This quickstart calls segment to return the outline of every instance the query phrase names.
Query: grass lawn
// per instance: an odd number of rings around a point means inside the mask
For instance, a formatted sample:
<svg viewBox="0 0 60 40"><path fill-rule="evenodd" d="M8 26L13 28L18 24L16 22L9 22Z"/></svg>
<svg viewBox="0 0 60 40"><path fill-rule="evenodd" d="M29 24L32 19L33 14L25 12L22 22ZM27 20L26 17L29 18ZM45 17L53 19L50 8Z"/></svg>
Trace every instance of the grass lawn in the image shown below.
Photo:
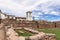
<svg viewBox="0 0 60 40"><path fill-rule="evenodd" d="M18 35L19 36L23 36L28 37L33 35L24 30L15 30Z"/></svg>
<svg viewBox="0 0 60 40"><path fill-rule="evenodd" d="M60 40L60 29L56 28L51 28L53 29L38 29L38 31L48 33L52 33L56 35L56 40Z"/></svg>

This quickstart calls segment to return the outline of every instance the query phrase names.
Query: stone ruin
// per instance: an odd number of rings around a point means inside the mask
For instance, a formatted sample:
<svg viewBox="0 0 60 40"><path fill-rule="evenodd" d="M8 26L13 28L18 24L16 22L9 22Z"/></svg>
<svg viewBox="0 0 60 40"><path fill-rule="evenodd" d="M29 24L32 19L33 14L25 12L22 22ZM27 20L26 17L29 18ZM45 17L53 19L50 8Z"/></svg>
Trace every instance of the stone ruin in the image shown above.
<svg viewBox="0 0 60 40"><path fill-rule="evenodd" d="M11 26L4 26L4 24L2 22L0 25L0 40L55 40L55 34L47 34L43 32L41 32L28 28L24 27L19 29L25 29L27 31L34 33L35 35L27 37L21 36L17 36L16 32L13 30L16 29L16 28L13 28L11 24ZM19 28L17 28L17 29L18 29Z"/></svg>

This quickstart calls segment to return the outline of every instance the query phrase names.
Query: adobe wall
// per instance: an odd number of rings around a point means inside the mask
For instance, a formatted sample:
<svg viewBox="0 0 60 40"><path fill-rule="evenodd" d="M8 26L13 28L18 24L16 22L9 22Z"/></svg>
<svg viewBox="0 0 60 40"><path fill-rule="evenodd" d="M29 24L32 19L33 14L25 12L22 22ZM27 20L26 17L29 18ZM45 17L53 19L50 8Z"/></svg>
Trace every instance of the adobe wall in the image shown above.
<svg viewBox="0 0 60 40"><path fill-rule="evenodd" d="M56 22L56 26L55 24L56 28L60 28L60 22Z"/></svg>
<svg viewBox="0 0 60 40"><path fill-rule="evenodd" d="M41 22L43 23L39 22L38 21L39 27L40 28L55 28L55 24L52 22Z"/></svg>
<svg viewBox="0 0 60 40"><path fill-rule="evenodd" d="M0 21L4 23L5 23L6 26L11 25L13 25L13 27L23 27L36 28L60 28L60 22L53 22L41 21L19 21L7 19L5 20Z"/></svg>
<svg viewBox="0 0 60 40"><path fill-rule="evenodd" d="M36 22L32 21L21 21L16 23L15 22L14 27L22 27L33 28L37 28Z"/></svg>
<svg viewBox="0 0 60 40"><path fill-rule="evenodd" d="M7 19L9 20L2 20L2 23L4 23L6 27L7 26L11 26L12 25L14 27L24 27L33 28L37 28L37 25L35 21L21 21L11 20Z"/></svg>

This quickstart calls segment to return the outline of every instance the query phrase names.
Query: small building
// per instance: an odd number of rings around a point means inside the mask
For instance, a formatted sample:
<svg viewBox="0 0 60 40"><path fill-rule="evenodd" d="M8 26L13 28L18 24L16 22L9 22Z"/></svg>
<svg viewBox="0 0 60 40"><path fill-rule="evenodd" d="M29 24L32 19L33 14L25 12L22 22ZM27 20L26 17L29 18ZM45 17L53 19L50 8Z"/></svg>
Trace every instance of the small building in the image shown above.
<svg viewBox="0 0 60 40"><path fill-rule="evenodd" d="M15 19L15 16L11 15L7 15L8 19Z"/></svg>
<svg viewBox="0 0 60 40"><path fill-rule="evenodd" d="M22 20L26 20L26 17L16 17L16 19L17 21Z"/></svg>

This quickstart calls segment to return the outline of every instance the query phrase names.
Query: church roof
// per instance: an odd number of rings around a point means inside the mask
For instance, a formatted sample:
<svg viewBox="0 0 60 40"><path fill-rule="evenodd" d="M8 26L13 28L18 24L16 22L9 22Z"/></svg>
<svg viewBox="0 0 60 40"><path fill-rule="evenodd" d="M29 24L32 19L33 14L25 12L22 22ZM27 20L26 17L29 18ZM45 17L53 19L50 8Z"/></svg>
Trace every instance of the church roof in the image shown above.
<svg viewBox="0 0 60 40"><path fill-rule="evenodd" d="M27 11L26 13L33 13L31 11Z"/></svg>

